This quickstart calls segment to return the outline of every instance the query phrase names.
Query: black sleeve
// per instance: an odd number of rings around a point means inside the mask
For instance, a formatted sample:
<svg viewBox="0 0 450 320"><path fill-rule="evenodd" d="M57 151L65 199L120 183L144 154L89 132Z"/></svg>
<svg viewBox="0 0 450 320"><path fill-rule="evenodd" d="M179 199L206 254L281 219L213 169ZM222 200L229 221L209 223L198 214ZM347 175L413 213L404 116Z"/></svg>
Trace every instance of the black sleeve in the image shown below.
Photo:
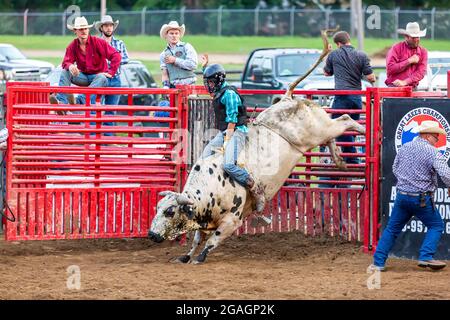
<svg viewBox="0 0 450 320"><path fill-rule="evenodd" d="M364 75L368 75L373 73L373 72L372 68L370 64L370 60L366 54L365 53L361 53L362 67L362 74Z"/></svg>
<svg viewBox="0 0 450 320"><path fill-rule="evenodd" d="M333 52L328 55L325 65L324 70L324 71L331 75L333 75L334 74L333 69L333 65L332 60L334 55L332 54L335 52Z"/></svg>

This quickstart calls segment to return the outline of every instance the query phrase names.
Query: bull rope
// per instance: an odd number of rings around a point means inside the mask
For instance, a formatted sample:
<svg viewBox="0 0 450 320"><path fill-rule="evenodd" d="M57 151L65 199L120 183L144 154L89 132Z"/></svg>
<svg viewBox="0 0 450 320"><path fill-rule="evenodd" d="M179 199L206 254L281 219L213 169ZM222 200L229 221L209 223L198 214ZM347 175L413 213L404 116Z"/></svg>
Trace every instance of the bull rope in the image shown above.
<svg viewBox="0 0 450 320"><path fill-rule="evenodd" d="M265 127L274 133L280 136L281 137L293 147L298 151L303 154L304 152L301 150L300 150L298 146L292 142L282 134L279 132L278 132L267 124L261 121L254 120L253 125L258 126L256 125L261 125Z"/></svg>

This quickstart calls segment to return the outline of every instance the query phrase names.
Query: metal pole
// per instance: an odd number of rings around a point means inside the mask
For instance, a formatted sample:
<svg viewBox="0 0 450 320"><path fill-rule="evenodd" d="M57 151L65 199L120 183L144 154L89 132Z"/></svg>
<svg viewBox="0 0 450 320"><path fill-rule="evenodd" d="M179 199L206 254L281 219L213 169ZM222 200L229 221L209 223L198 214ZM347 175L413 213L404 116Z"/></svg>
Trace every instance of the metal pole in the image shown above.
<svg viewBox="0 0 450 320"><path fill-rule="evenodd" d="M141 13L141 35L145 35L145 24L146 8L148 8L144 6Z"/></svg>
<svg viewBox="0 0 450 320"><path fill-rule="evenodd" d="M395 31L395 38L398 39L398 33L397 31L399 27L399 15L400 9L398 6L395 10L395 16L394 14L395 22L395 28L394 33Z"/></svg>
<svg viewBox="0 0 450 320"><path fill-rule="evenodd" d="M64 13L62 15L62 35L65 36L66 34L66 11L64 11Z"/></svg>
<svg viewBox="0 0 450 320"><path fill-rule="evenodd" d="M222 17L223 5L221 5L220 7L219 5L218 11L218 15L217 28L218 36L222 36Z"/></svg>
<svg viewBox="0 0 450 320"><path fill-rule="evenodd" d="M184 7L181 7L180 12L180 23L183 24L184 24L185 14L185 12L186 6L182 6Z"/></svg>
<svg viewBox="0 0 450 320"><path fill-rule="evenodd" d="M100 15L100 19L103 18L104 15L106 15L106 0L101 0Z"/></svg>
<svg viewBox="0 0 450 320"><path fill-rule="evenodd" d="M28 13L29 9L26 9L24 12L23 29L23 35L25 36L27 35L28 21Z"/></svg>
<svg viewBox="0 0 450 320"><path fill-rule="evenodd" d="M434 6L431 11L431 37L433 41L435 37L435 13L436 9Z"/></svg>
<svg viewBox="0 0 450 320"><path fill-rule="evenodd" d="M356 17L356 0L351 0L350 20L351 24L351 29L350 33L351 37L355 37L356 31L356 23L355 25Z"/></svg>
<svg viewBox="0 0 450 320"><path fill-rule="evenodd" d="M362 0L355 0L356 4L357 20L357 26L358 46L358 50L363 51L364 49L364 30L363 15L362 4Z"/></svg>
<svg viewBox="0 0 450 320"><path fill-rule="evenodd" d="M259 27L259 4L255 9L254 26L254 35L258 35Z"/></svg>
<svg viewBox="0 0 450 320"><path fill-rule="evenodd" d="M328 7L325 12L325 28L328 29L330 28L330 21L331 9Z"/></svg>
<svg viewBox="0 0 450 320"><path fill-rule="evenodd" d="M294 26L295 20L295 6L293 6L291 7L290 16L290 35L293 36L294 36L294 28L295 24Z"/></svg>

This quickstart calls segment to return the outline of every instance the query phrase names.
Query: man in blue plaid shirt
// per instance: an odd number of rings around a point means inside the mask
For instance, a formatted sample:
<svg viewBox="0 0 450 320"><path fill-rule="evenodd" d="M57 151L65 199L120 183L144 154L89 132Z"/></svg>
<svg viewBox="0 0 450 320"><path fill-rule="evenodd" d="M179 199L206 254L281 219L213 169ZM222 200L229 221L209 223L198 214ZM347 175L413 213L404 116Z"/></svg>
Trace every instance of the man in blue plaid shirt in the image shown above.
<svg viewBox="0 0 450 320"><path fill-rule="evenodd" d="M414 216L421 220L428 229L426 235L419 252L418 266L435 270L444 268L446 263L433 259L440 238L444 229L444 222L433 202L434 192L437 187L437 173L446 186L450 187L450 169L445 158L435 147L441 133L446 138L446 133L437 122L428 120L422 122L414 131L420 134L416 139L403 145L399 150L393 164L393 172L397 179L397 193L393 209L388 223L377 246L374 256L374 263L368 267L372 270L384 271L388 255L405 224Z"/></svg>
<svg viewBox="0 0 450 320"><path fill-rule="evenodd" d="M116 38L113 35L119 24L119 20L114 22L110 15L106 15L102 17L101 21L95 23L95 27L101 34L100 38L104 39L107 42L120 53L122 58L121 65L125 64L129 62L129 58L127 50L125 45L123 41ZM121 87L120 75L121 71L120 66L114 77L110 78L108 85L110 87ZM104 103L107 105L117 105L120 99L120 95L106 95Z"/></svg>

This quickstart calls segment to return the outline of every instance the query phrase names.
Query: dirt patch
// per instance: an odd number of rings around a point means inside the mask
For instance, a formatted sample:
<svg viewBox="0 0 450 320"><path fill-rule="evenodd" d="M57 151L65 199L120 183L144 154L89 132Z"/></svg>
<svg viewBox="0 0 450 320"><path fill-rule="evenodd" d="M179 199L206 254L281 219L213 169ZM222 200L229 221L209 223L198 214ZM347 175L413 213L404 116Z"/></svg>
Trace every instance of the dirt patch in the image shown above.
<svg viewBox="0 0 450 320"><path fill-rule="evenodd" d="M154 244L145 239L24 242L11 242L0 241L0 298L5 299L243 299L450 299L450 273L448 268L438 272L429 272L418 268L414 261L394 259L388 260L389 271L381 274L381 290L368 290L366 268L371 262L371 256L363 253L358 245L328 238L309 238L298 232L280 234L248 235L231 238L209 256L204 265L181 265L168 263L171 258L184 254L190 248L173 243ZM66 284L68 275L67 268L72 265L78 265L81 271L81 290L68 290Z"/></svg>

